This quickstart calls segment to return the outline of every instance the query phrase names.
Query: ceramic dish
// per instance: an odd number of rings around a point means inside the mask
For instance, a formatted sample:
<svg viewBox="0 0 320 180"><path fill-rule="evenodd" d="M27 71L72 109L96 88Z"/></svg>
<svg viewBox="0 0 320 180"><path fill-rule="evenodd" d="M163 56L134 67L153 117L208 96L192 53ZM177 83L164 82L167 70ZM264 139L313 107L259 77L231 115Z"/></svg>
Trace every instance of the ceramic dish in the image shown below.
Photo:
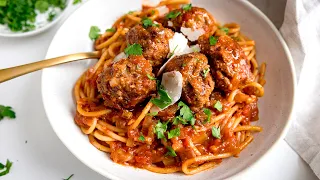
<svg viewBox="0 0 320 180"><path fill-rule="evenodd" d="M76 110L74 100L72 95L73 87L77 79L95 60L89 60L71 63L43 70L42 83L42 91L44 106L49 120L55 132L67 148L80 160L89 167L106 177L119 180L148 179L158 180L169 179L185 179L196 180L217 179L234 178L242 172L248 171L255 163L273 149L277 142L283 138L289 126L294 103L295 81L294 69L290 53L284 41L278 31L266 16L250 3L246 1L220 0L198 0L192 2L194 6L205 7L219 22L235 22L241 25L242 32L248 36L256 42L257 60L267 62L265 96L259 100L260 119L257 123L264 128L263 132L254 135L255 139L241 154L239 158L230 158L222 162L220 166L191 176L186 176L181 173L169 174L157 174L144 170L117 164L110 160L109 156L93 147L86 137L76 125L73 120ZM91 0L80 8L64 23L55 36L48 50L46 58L79 52L92 51L93 42L88 37L90 26L96 25L103 29L109 28L118 17L131 10L140 9L141 2L128 0L107 1L103 0Z"/></svg>

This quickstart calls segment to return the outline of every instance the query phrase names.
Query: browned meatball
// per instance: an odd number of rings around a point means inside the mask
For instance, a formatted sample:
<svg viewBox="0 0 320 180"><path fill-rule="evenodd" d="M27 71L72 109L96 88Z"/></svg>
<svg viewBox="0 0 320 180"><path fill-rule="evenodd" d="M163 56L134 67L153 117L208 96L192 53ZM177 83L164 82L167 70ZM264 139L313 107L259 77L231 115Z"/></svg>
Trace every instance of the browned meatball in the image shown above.
<svg viewBox="0 0 320 180"><path fill-rule="evenodd" d="M152 72L152 67L149 61L142 56L129 56L129 58L122 59L119 61L106 68L103 73L100 74L97 80L97 86L99 91L102 95L106 106L113 108L120 109L132 109L138 104L145 100L150 94L156 90L156 80L151 80L146 76L149 75L154 76Z"/></svg>
<svg viewBox="0 0 320 180"><path fill-rule="evenodd" d="M126 39L127 43L132 44L136 43L141 45L143 49L143 55L146 59L150 60L153 67L160 66L162 65L163 61L167 56L170 51L169 45L169 41L173 36L173 31L169 29L159 26L160 27L153 26L146 28L146 29L140 25L136 25L136 26L132 28L128 31L126 35Z"/></svg>
<svg viewBox="0 0 320 180"><path fill-rule="evenodd" d="M180 13L177 17L173 18L168 18L168 16L166 16L166 18L163 23L165 27L169 27L174 29L176 31L180 31L181 27L190 28L194 30L202 28L205 32L210 32L214 26L215 22L214 18L213 17L208 11L203 8L197 7L193 7L189 10L178 9L171 11L171 15L173 13Z"/></svg>
<svg viewBox="0 0 320 180"><path fill-rule="evenodd" d="M173 58L166 66L165 71L169 72L170 71L180 71L183 77L182 99L188 104L196 111L203 107L209 100L209 97L214 88L214 83L210 74L208 71L210 67L208 64L208 61L205 55L199 53L193 52L195 53L186 54L179 56Z"/></svg>
<svg viewBox="0 0 320 180"><path fill-rule="evenodd" d="M209 35L203 35L198 40L202 53L206 54L209 58L209 63L211 67L211 72L215 81L217 87L225 92L229 92L237 88L242 84L253 81L254 77L251 72L251 65L244 52L238 43L228 36L220 36L218 39L216 44L210 47L209 39Z"/></svg>
<svg viewBox="0 0 320 180"><path fill-rule="evenodd" d="M159 117L161 120L166 121L167 121L174 118L176 113L177 112L179 108L177 104L178 103L174 104L161 111L158 112L157 117Z"/></svg>

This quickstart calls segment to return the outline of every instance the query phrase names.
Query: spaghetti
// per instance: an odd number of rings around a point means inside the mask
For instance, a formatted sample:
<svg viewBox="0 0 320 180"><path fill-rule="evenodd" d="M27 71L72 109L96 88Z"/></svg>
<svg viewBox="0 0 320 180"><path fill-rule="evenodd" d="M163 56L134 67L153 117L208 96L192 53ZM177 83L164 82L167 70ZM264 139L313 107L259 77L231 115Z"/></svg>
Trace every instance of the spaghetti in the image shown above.
<svg viewBox="0 0 320 180"><path fill-rule="evenodd" d="M150 100L156 96L151 95L143 102L129 110L114 108L104 105L104 98L97 86L97 79L107 68L113 66L115 57L124 51L127 47L126 34L134 27L141 23L143 19L148 18L153 21L163 22L163 16L157 7L164 6L173 11L181 8L181 5L189 3L188 0L164 0L156 7L145 7L141 10L126 14L119 18L113 25L115 32L105 32L96 39L94 46L102 55L96 64L85 72L77 81L74 87L74 94L76 101L77 113L74 120L80 127L83 133L88 135L90 143L101 151L111 153L111 159L116 162L141 168L158 173L168 173L181 172L190 175L215 167L220 164L223 159L238 155L253 139L252 132L262 132L262 127L250 125L250 122L258 119L258 113L257 100L264 95L264 86L266 82L264 76L267 66L263 62L259 68L256 58L255 42L242 34L238 24L232 23L222 25L214 20L210 34L215 37L227 36L232 38L240 46L250 65L250 70L253 77L252 81L241 84L236 88L226 92L218 92L222 90L214 89L210 97L211 103L206 103L203 107L208 107L211 115L201 112L193 112L195 123L191 125L184 123L172 125L173 117L162 117L158 114L151 115L150 110L154 104ZM164 138L157 138L155 134L160 119L167 123L162 123ZM173 137L169 138L168 126L180 131ZM170 107L176 107L174 112L175 116L179 110L178 105ZM213 137L213 130L218 131ZM201 121L204 117L208 122Z"/></svg>

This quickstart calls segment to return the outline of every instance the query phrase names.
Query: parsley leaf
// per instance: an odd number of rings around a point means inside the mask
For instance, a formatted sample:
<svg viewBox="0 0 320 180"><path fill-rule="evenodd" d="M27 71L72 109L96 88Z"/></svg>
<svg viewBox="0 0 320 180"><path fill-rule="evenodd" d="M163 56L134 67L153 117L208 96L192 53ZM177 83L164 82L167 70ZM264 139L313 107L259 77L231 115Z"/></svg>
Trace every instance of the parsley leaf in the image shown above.
<svg viewBox="0 0 320 180"><path fill-rule="evenodd" d="M175 128L177 129L170 130L170 132L168 134L168 139L172 139L171 138L180 136L180 128Z"/></svg>
<svg viewBox="0 0 320 180"><path fill-rule="evenodd" d="M221 137L220 132L220 127L216 128L214 125L212 128L212 136L218 139L222 138Z"/></svg>
<svg viewBox="0 0 320 180"><path fill-rule="evenodd" d="M7 4L7 0L0 0L0 7L5 7Z"/></svg>
<svg viewBox="0 0 320 180"><path fill-rule="evenodd" d="M35 8L41 12L39 13L43 13L47 11L49 7L49 3L47 1L41 0L43 1L37 1L35 4Z"/></svg>
<svg viewBox="0 0 320 180"><path fill-rule="evenodd" d="M187 11L191 10L192 6L191 2L190 4L183 5L182 8L183 10Z"/></svg>
<svg viewBox="0 0 320 180"><path fill-rule="evenodd" d="M227 35L229 32L229 28L225 27L221 27L223 28L220 28L220 30L224 31Z"/></svg>
<svg viewBox="0 0 320 180"><path fill-rule="evenodd" d="M167 129L167 125L169 121L165 122L166 123L161 123L161 121L158 121L158 122L155 127L154 129L154 133L156 133L158 139L159 139L165 138L164 131L165 133Z"/></svg>
<svg viewBox="0 0 320 180"><path fill-rule="evenodd" d="M10 106L6 106L0 105L0 120L1 120L5 117L11 118L12 119L16 117L15 113Z"/></svg>
<svg viewBox="0 0 320 180"><path fill-rule="evenodd" d="M140 44L135 43L131 45L128 45L128 46L124 51L127 56L132 55L142 55L142 48Z"/></svg>
<svg viewBox="0 0 320 180"><path fill-rule="evenodd" d="M67 179L62 179L65 180L70 180L74 175L75 174L71 174Z"/></svg>
<svg viewBox="0 0 320 180"><path fill-rule="evenodd" d="M210 68L206 69L204 69L202 74L205 79L210 70Z"/></svg>
<svg viewBox="0 0 320 180"><path fill-rule="evenodd" d="M57 15L55 11L50 11L48 15L48 19L46 19L50 22L53 21L56 16Z"/></svg>
<svg viewBox="0 0 320 180"><path fill-rule="evenodd" d="M99 32L100 34L100 29L96 26L91 26L89 34L90 39L92 40L96 40L99 36L100 35Z"/></svg>
<svg viewBox="0 0 320 180"><path fill-rule="evenodd" d="M178 155L176 153L171 146L168 146L166 147L168 151L165 155L166 156L170 156L175 157Z"/></svg>
<svg viewBox="0 0 320 180"><path fill-rule="evenodd" d="M3 176L9 173L12 165L14 163L10 162L7 158L6 164L4 166L1 162L0 164L0 168L1 166L0 170L3 170L5 167L5 170L1 172L0 171L0 176Z"/></svg>
<svg viewBox="0 0 320 180"><path fill-rule="evenodd" d="M152 113L148 113L145 115L150 116L157 116L158 114L158 112L150 112Z"/></svg>
<svg viewBox="0 0 320 180"><path fill-rule="evenodd" d="M138 139L141 141L145 141L145 138L141 133L140 136Z"/></svg>
<svg viewBox="0 0 320 180"><path fill-rule="evenodd" d="M166 15L166 19L173 19L177 17L182 13L178 11L172 11L170 12Z"/></svg>
<svg viewBox="0 0 320 180"><path fill-rule="evenodd" d="M218 101L214 104L214 108L218 110L220 112L222 112L222 105L220 101Z"/></svg>
<svg viewBox="0 0 320 180"><path fill-rule="evenodd" d="M158 93L160 97L158 98L151 99L151 102L158 107L162 109L168 106L172 103L172 99L171 98L168 94L163 88L159 88L158 91Z"/></svg>
<svg viewBox="0 0 320 180"><path fill-rule="evenodd" d="M174 116L173 123L174 125L178 125L180 123L184 125L187 125L189 123L187 121L180 116L176 116L175 118Z"/></svg>
<svg viewBox="0 0 320 180"><path fill-rule="evenodd" d="M184 119L188 121L191 125L194 125L195 123L195 119L191 110L184 102L180 101L178 104L178 107L181 107L180 112L180 116Z"/></svg>
<svg viewBox="0 0 320 180"><path fill-rule="evenodd" d="M82 0L73 0L73 5L77 4L82 2Z"/></svg>
<svg viewBox="0 0 320 180"><path fill-rule="evenodd" d="M153 26L159 27L159 25L154 23L153 22L150 18L146 17L144 18L143 18L141 22L142 22L144 28L147 28Z"/></svg>
<svg viewBox="0 0 320 180"><path fill-rule="evenodd" d="M114 28L110 28L105 30L107 31L105 32L116 32L116 29Z"/></svg>
<svg viewBox="0 0 320 180"><path fill-rule="evenodd" d="M210 36L209 41L210 45L212 46L216 44L217 42L217 38L213 36Z"/></svg>
<svg viewBox="0 0 320 180"><path fill-rule="evenodd" d="M211 117L212 113L210 110L211 109L204 108L203 110L206 115L207 115L207 119L206 122L210 122L211 121Z"/></svg>
<svg viewBox="0 0 320 180"><path fill-rule="evenodd" d="M151 80L158 80L156 78L148 74L147 73L147 77Z"/></svg>

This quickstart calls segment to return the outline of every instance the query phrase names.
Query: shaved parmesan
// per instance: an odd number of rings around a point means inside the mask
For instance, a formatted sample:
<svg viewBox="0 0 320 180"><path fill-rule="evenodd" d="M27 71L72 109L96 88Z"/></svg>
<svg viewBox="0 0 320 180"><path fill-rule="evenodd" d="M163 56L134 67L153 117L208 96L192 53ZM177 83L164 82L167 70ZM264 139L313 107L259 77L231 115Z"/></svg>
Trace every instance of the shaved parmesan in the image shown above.
<svg viewBox="0 0 320 180"><path fill-rule="evenodd" d="M190 28L181 27L181 31L184 35L188 36L187 37L190 41L194 41L198 40L199 37L205 33L204 29L201 28L199 29L194 30L194 31Z"/></svg>
<svg viewBox="0 0 320 180"><path fill-rule="evenodd" d="M173 27L173 25L172 21L168 21L168 25L169 27Z"/></svg>
<svg viewBox="0 0 320 180"><path fill-rule="evenodd" d="M122 52L116 56L113 60L113 63L115 63L121 60L122 59L127 58L126 54L123 52Z"/></svg>
<svg viewBox="0 0 320 180"><path fill-rule="evenodd" d="M166 107L162 109L154 105L150 110L151 113L156 112L158 112L164 109L165 109L171 105L175 104L181 97L182 89L183 78L181 73L178 71L173 71L164 73L163 72L161 84L164 88L172 100L171 104L170 104Z"/></svg>
<svg viewBox="0 0 320 180"><path fill-rule="evenodd" d="M159 12L159 16L161 17L168 13L169 11L169 9L165 6L161 6L156 8Z"/></svg>

